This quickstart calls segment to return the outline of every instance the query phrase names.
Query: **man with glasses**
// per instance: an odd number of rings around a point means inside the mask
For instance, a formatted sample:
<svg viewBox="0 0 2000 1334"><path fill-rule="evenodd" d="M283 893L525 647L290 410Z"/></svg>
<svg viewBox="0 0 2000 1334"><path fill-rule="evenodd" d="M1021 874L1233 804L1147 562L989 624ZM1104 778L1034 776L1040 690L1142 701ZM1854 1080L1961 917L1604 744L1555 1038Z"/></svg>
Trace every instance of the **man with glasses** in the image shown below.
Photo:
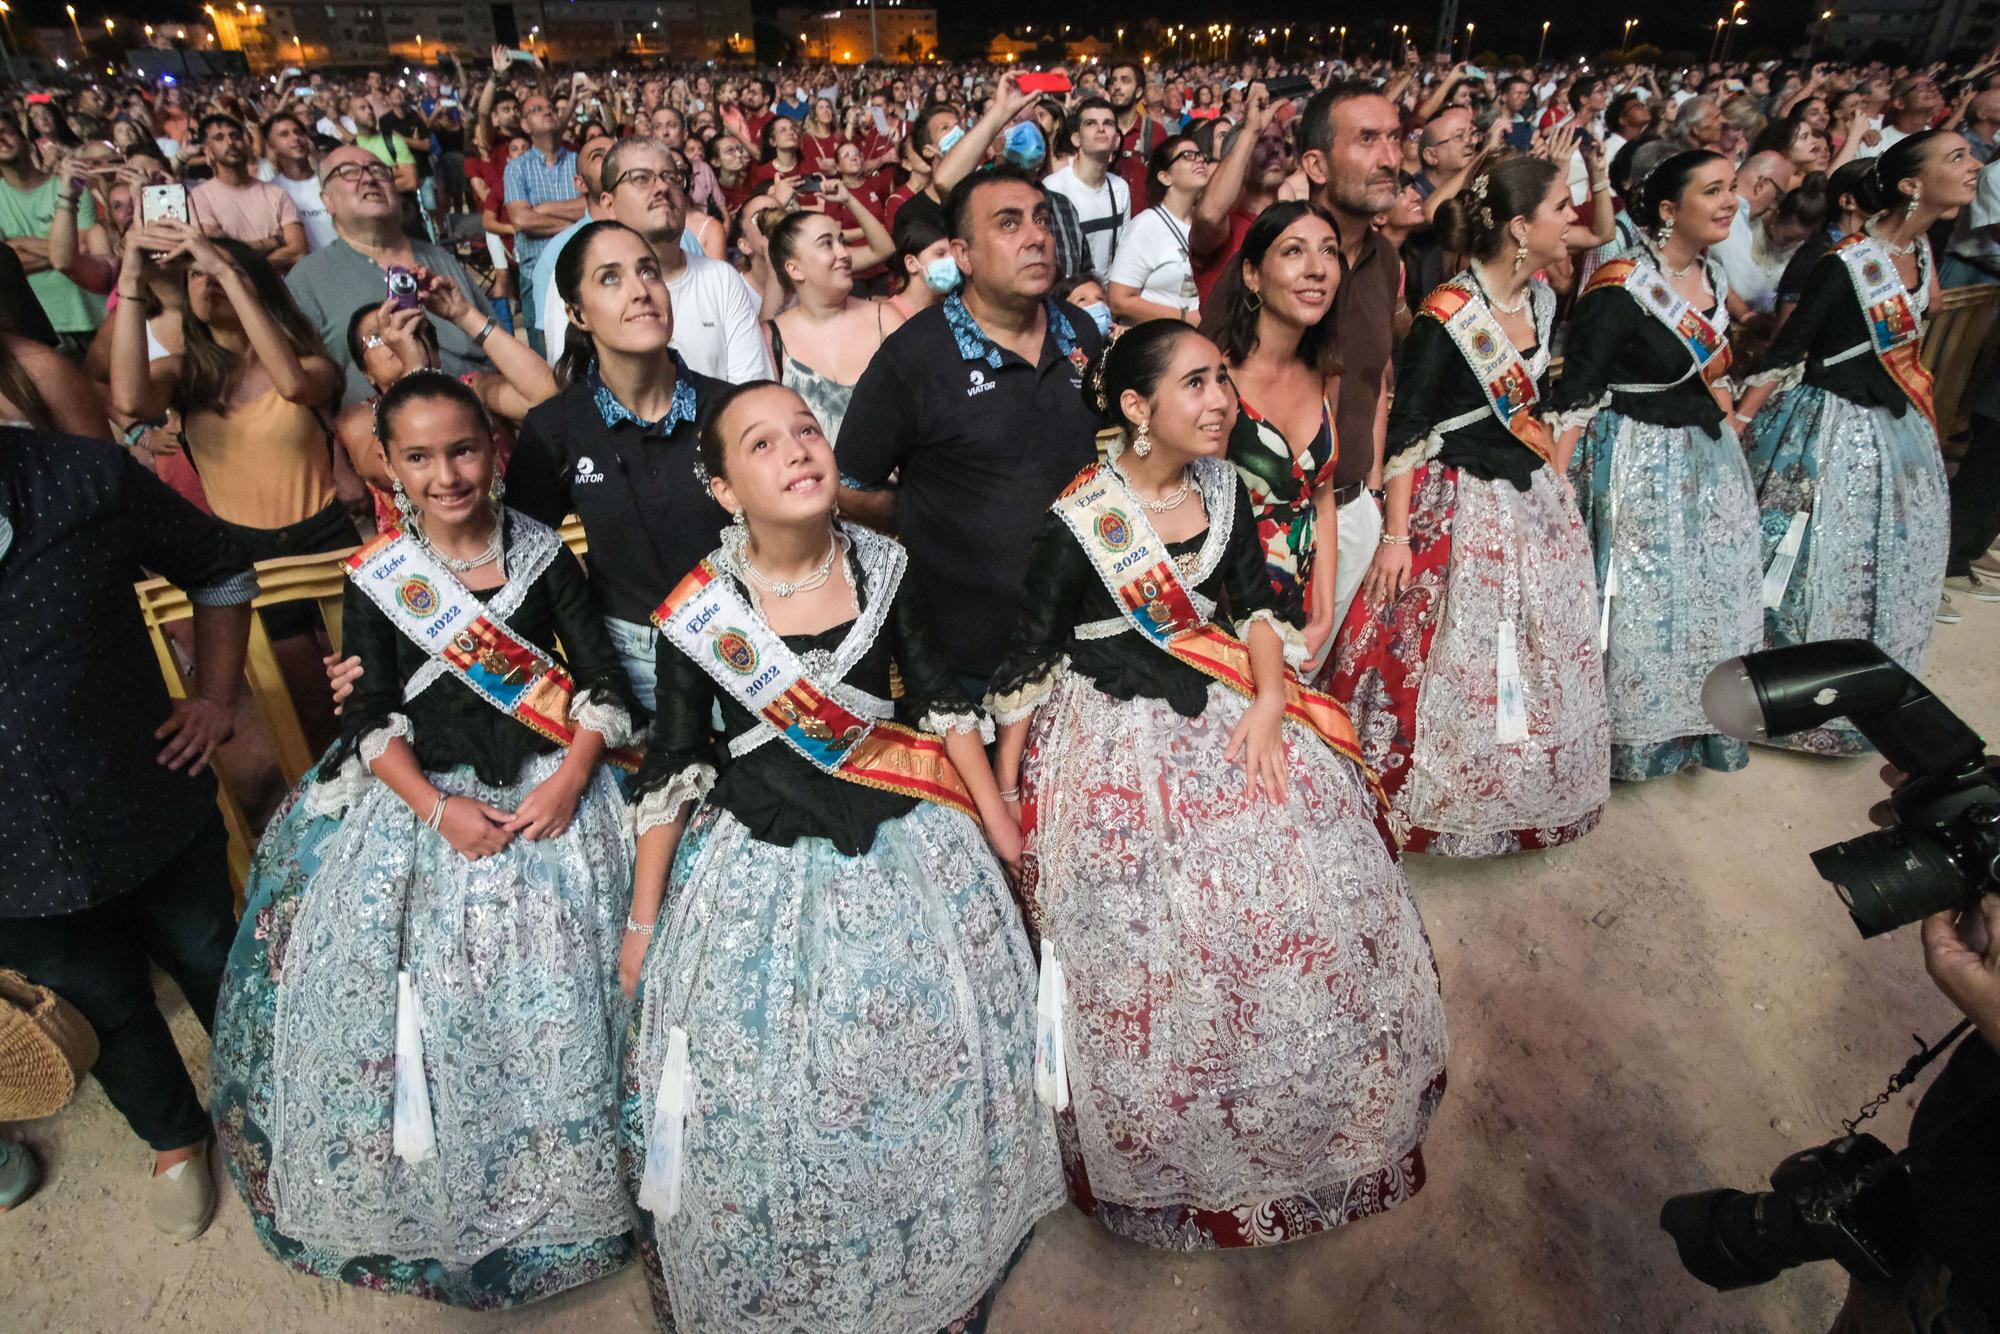
<svg viewBox="0 0 2000 1334"><path fill-rule="evenodd" d="M548 241L584 215L584 202L576 187L576 154L562 145L557 115L549 96L534 91L522 103L521 126L531 140L531 148L506 165L504 175L503 197L509 221L516 227L515 252L517 265L524 273L531 272ZM524 328L536 328L535 289L525 284L521 293Z"/></svg>
<svg viewBox="0 0 2000 1334"><path fill-rule="evenodd" d="M452 279L482 314L484 328L472 336L434 315L427 315L436 330L444 370L454 375L494 369L480 347L495 325L483 288L449 251L405 234L392 170L359 146L345 145L327 154L320 167L320 185L337 237L330 245L296 263L286 281L292 296L317 327L324 343L345 374L344 403L362 402L371 390L347 349L346 328L353 311L364 304L379 304L387 294L387 269L398 266L412 270L419 266Z"/></svg>
<svg viewBox="0 0 2000 1334"><path fill-rule="evenodd" d="M671 345L694 372L733 384L773 377L768 345L759 321L761 301L733 266L684 247L688 169L687 157L648 137L622 140L602 161L602 189L592 203L593 214L620 222L645 238L658 258L674 316ZM568 312L553 297L544 313L545 353L552 362L559 357L568 333Z"/></svg>

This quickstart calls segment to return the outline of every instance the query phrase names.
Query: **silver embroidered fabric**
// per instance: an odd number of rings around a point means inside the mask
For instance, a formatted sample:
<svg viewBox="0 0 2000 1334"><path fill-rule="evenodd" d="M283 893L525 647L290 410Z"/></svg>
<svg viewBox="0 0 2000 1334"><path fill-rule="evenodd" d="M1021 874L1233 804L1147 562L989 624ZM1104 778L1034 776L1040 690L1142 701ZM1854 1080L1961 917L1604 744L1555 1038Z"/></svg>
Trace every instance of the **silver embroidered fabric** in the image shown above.
<svg viewBox="0 0 2000 1334"><path fill-rule="evenodd" d="M608 692L601 701L597 692L586 690L573 698L569 717L574 727L598 732L607 746L615 748L633 745L643 739L630 713Z"/></svg>
<svg viewBox="0 0 2000 1334"><path fill-rule="evenodd" d="M1761 497L1768 532L1778 531L1803 504L1813 506L1804 552L1781 605L1771 616L1774 644L1846 638L1870 639L1912 673L1921 673L1941 592L1949 542L1949 500L1944 468L1934 433L1922 414L1910 408L1899 418L1886 408L1865 408L1813 386L1802 386L1776 407L1786 410L1781 456L1790 461L1796 452L1788 446L1795 435L1805 441L1817 470L1816 484L1797 466L1774 467Z"/></svg>
<svg viewBox="0 0 2000 1334"><path fill-rule="evenodd" d="M1392 802L1391 826L1400 839L1412 827L1439 833L1429 851L1462 856L1513 851L1520 845L1513 831L1562 828L1583 819L1609 799L1610 732L1597 641L1597 589L1591 553L1575 501L1549 468L1536 468L1529 492L1459 471L1443 617L1433 639L1418 699L1411 771ZM1517 743L1497 740L1497 642L1501 620L1513 623L1526 707L1528 740Z"/></svg>
<svg viewBox="0 0 2000 1334"><path fill-rule="evenodd" d="M633 1222L618 1162L616 1057L625 1011L616 973L632 870L622 802L608 770L598 769L564 835L537 842L517 839L493 857L470 862L429 830L387 786L376 783L342 821L301 901L279 980L274 1032L271 1184L277 1229L315 1248L467 1265L498 1248L582 1243L619 1235ZM416 980L437 1141L437 1156L414 1165L390 1153L398 960ZM428 775L441 790L513 809L564 760L561 751L528 761L513 785L490 787L464 768Z"/></svg>
<svg viewBox="0 0 2000 1334"><path fill-rule="evenodd" d="M1592 426L1576 456L1580 463L1603 451L1607 454L1614 521L1608 559L1617 573L1605 662L1606 692L1614 744L1639 746L1717 732L1700 704L1701 688L1710 670L1722 661L1762 648L1761 565L1758 511L1743 450L1726 423L1714 437L1697 427L1676 428L1640 422L1608 411Z"/></svg>
<svg viewBox="0 0 2000 1334"><path fill-rule="evenodd" d="M646 960L629 1082L640 1093L640 1127L650 1127L671 1028L686 1029L692 1088L678 1213L654 1222L675 1325L684 1334L932 1334L965 1312L997 1280L1034 1221L1064 1201L1052 1119L1031 1090L1037 980L1016 903L977 828L966 816L928 802L880 827L868 853L848 858L817 837L783 848L756 841L728 812L708 806L691 825L670 878L662 929Z"/></svg>
<svg viewBox="0 0 2000 1334"><path fill-rule="evenodd" d="M1407 887L1374 822L1374 801L1357 766L1315 739L1284 728L1290 792L1282 808L1249 797L1244 768L1223 758L1228 736L1249 702L1220 684L1210 685L1204 715L1189 720L1158 700L1114 701L1080 676L1064 675L1034 720L1022 788L1036 819L1027 851L1035 866L1035 907L1065 971L1067 1059L1076 1131L1094 1195L1117 1204L1225 1209L1295 1194L1337 1195L1344 1184L1392 1169L1420 1144L1429 1118L1423 1099L1446 1059L1444 1017L1432 953Z"/></svg>

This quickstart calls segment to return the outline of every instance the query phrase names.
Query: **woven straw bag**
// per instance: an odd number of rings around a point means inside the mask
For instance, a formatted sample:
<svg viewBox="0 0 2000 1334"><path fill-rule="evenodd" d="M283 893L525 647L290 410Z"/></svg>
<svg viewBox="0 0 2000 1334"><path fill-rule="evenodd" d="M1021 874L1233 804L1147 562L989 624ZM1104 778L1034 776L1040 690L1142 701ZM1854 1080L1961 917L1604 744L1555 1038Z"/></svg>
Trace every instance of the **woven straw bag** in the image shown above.
<svg viewBox="0 0 2000 1334"><path fill-rule="evenodd" d="M0 1121L33 1119L52 1115L66 1106L83 1077L97 1059L100 1044L92 1027L72 1005L17 973L0 968Z"/></svg>

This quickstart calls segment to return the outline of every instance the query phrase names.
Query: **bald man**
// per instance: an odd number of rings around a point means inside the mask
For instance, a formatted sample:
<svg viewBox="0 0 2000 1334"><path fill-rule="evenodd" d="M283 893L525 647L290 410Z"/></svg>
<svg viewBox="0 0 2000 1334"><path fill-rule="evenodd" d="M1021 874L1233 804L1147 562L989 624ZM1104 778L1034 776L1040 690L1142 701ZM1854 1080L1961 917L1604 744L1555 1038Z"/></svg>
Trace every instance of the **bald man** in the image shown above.
<svg viewBox="0 0 2000 1334"><path fill-rule="evenodd" d="M1739 199L1737 219L1727 238L1711 247L1711 253L1722 265L1729 279L1731 314L1739 318L1751 313L1767 312L1775 306L1777 279L1782 273L1785 256L1773 252L1766 239L1765 227L1781 198L1795 186L1797 171L1787 155L1772 150L1751 155L1738 170L1736 182Z"/></svg>

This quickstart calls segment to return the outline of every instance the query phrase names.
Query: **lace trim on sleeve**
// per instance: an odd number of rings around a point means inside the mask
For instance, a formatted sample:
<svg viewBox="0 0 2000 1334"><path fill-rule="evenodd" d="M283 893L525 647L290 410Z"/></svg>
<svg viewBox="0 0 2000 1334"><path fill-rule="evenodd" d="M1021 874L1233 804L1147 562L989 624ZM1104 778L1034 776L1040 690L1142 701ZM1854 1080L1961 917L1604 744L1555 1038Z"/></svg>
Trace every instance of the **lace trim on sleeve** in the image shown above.
<svg viewBox="0 0 2000 1334"><path fill-rule="evenodd" d="M1436 430L1387 458L1383 468L1382 479L1385 484L1390 480L1412 470L1434 458L1442 451L1443 435Z"/></svg>
<svg viewBox="0 0 2000 1334"><path fill-rule="evenodd" d="M648 793L640 801L634 813L634 836L642 835L652 828L671 823L686 802L699 802L712 789L717 777L717 768L708 764L691 764L677 773L662 786Z"/></svg>
<svg viewBox="0 0 2000 1334"><path fill-rule="evenodd" d="M1799 386L1803 381L1806 363L1802 360L1790 366L1773 368L1744 377L1739 382L1740 387L1745 390L1767 384L1774 384L1778 392L1786 392Z"/></svg>
<svg viewBox="0 0 2000 1334"><path fill-rule="evenodd" d="M364 734L358 742L358 755L363 765L371 765L385 753L393 739L400 738L408 741L414 736L409 718L405 714L391 713L383 725Z"/></svg>
<svg viewBox="0 0 2000 1334"><path fill-rule="evenodd" d="M1047 698L1069 666L1069 658L1064 654L1052 660L1027 677L1016 689L1003 693L989 693L985 701L986 710L995 724L1003 726L1028 718Z"/></svg>
<svg viewBox="0 0 2000 1334"><path fill-rule="evenodd" d="M994 725L990 717L976 707L959 708L934 708L925 712L917 721L918 730L942 736L953 732L977 734L983 743L992 744L995 738Z"/></svg>
<svg viewBox="0 0 2000 1334"><path fill-rule="evenodd" d="M1295 669L1301 667L1307 659L1307 647L1301 632L1288 621L1282 618L1273 609L1261 608L1250 613L1238 626L1238 635L1246 640L1251 626L1261 622L1267 625L1279 635L1282 643L1285 664Z"/></svg>
<svg viewBox="0 0 2000 1334"><path fill-rule="evenodd" d="M1572 408L1547 414L1544 421L1558 437L1571 429L1587 428L1597 413L1608 405L1612 395L1608 389L1591 402Z"/></svg>
<svg viewBox="0 0 2000 1334"><path fill-rule="evenodd" d="M585 690L573 698L570 711L571 723L577 728L591 730L601 735L608 747L617 748L633 745L641 739L631 714L607 692Z"/></svg>

